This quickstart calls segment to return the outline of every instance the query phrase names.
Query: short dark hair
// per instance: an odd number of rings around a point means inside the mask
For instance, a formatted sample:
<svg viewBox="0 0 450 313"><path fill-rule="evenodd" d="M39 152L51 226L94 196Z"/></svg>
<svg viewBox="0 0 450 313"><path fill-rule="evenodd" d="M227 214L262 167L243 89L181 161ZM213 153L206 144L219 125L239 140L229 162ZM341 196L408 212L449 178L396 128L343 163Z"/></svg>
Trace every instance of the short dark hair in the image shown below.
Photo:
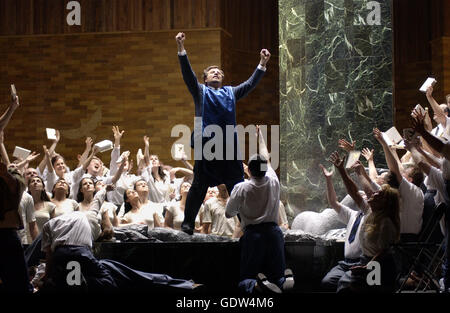
<svg viewBox="0 0 450 313"><path fill-rule="evenodd" d="M387 176L386 177L386 184L387 184L391 187L397 189L399 188L400 183L397 178L395 174L391 171L389 171Z"/></svg>
<svg viewBox="0 0 450 313"><path fill-rule="evenodd" d="M420 188L425 178L423 172L421 171L419 167L414 165L415 166L409 167L410 171L408 176L412 179L412 183L418 187Z"/></svg>
<svg viewBox="0 0 450 313"><path fill-rule="evenodd" d="M206 79L209 71L212 69L216 68L220 70L223 77L224 77L224 73L223 72L220 68L219 66L215 65L210 65L212 66L208 66L205 70L204 68L203 75L203 81L204 83Z"/></svg>
<svg viewBox="0 0 450 313"><path fill-rule="evenodd" d="M126 201L128 200L127 191L130 189L126 189L123 196L124 200L124 214L125 214L130 211L131 211L132 207L132 205L128 202Z"/></svg>
<svg viewBox="0 0 450 313"><path fill-rule="evenodd" d="M251 176L259 178L264 177L267 170L267 160L262 156L258 154L255 154L249 159L248 168L250 172Z"/></svg>

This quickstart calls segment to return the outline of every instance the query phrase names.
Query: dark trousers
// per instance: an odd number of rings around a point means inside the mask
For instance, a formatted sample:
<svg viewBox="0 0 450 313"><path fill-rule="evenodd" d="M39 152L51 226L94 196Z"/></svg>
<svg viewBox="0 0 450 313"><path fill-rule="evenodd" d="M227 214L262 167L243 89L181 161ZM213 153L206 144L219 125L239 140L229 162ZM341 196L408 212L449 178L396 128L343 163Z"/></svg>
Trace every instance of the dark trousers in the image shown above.
<svg viewBox="0 0 450 313"><path fill-rule="evenodd" d="M187 196L185 210L185 216L184 220L182 224L182 229L187 229L191 230L195 229L195 221L196 217L206 195L207 191L210 186L215 186L210 180L203 170L203 162L208 162L204 160L196 160L194 168L194 177L193 182ZM235 184L243 180L242 179L239 179L228 182L224 182L230 195Z"/></svg>
<svg viewBox="0 0 450 313"><path fill-rule="evenodd" d="M377 261L380 265L380 272L381 284L370 286L367 282L367 277L370 272L369 270L353 272L351 270L347 271L339 282L337 292L342 293L354 292L357 293L378 292L385 293L393 293L396 287L397 269L393 252L390 250L385 252L377 258ZM361 265L366 265L371 259L372 257L362 256L360 261Z"/></svg>
<svg viewBox="0 0 450 313"><path fill-rule="evenodd" d="M17 234L17 229L0 229L0 277L2 281L1 291L25 293L30 293L34 290L29 282L28 272L24 256L24 254L21 242Z"/></svg>
<svg viewBox="0 0 450 313"><path fill-rule="evenodd" d="M246 293L252 292L256 282L256 277L258 273L263 273L267 276L268 280L282 288L285 279L284 275L285 267L284 238L279 226L274 223L262 223L255 225L248 225L245 229L244 234L240 239L241 251L240 274L240 279L239 288Z"/></svg>
<svg viewBox="0 0 450 313"><path fill-rule="evenodd" d="M354 266L360 265L360 259L347 259L342 261L339 261L337 265L331 269L321 281L321 288L325 290L325 291L336 292L339 285L345 284L344 279L348 279L348 275L345 275L346 272L350 271L350 268Z"/></svg>
<svg viewBox="0 0 450 313"><path fill-rule="evenodd" d="M77 286L69 286L67 282L67 277L73 269L71 268L67 269L67 264L73 260L79 263L82 276L80 280L84 286L85 290L92 292L133 291L157 291L184 290L192 290L193 282L180 279L174 279L167 275L163 274L156 274L135 270L119 262L111 260L97 260L88 247L80 246L58 246L53 254L53 266L51 270L51 276L56 285L57 290L68 290L79 291Z"/></svg>
<svg viewBox="0 0 450 313"><path fill-rule="evenodd" d="M24 253L25 255L25 259L29 267L39 265L40 261L41 260L45 259L45 254L41 249L42 235L42 231L35 239L27 248Z"/></svg>

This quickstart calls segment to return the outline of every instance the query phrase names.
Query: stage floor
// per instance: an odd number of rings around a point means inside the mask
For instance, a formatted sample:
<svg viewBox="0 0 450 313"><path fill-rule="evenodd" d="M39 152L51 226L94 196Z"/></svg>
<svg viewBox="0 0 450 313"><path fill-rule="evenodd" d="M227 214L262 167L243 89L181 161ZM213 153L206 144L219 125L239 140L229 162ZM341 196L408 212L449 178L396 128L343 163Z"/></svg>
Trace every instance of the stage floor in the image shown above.
<svg viewBox="0 0 450 313"><path fill-rule="evenodd" d="M97 258L116 260L136 269L149 272L167 274L173 277L193 280L197 283L206 284L208 292L236 292L239 279L239 270L240 250L238 242L136 242L104 242L94 244L94 252ZM324 245L311 240L292 242L285 242L286 265L293 270L296 283L295 292L311 292L320 291L319 286L320 281L330 268L343 258L343 242L337 242Z"/></svg>

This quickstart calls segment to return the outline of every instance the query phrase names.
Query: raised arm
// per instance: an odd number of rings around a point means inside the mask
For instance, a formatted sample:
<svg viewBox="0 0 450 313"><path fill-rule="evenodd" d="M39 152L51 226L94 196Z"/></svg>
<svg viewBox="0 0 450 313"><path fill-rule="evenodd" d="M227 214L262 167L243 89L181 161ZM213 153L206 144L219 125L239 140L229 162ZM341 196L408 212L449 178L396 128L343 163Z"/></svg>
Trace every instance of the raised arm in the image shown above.
<svg viewBox="0 0 450 313"><path fill-rule="evenodd" d="M336 193L332 182L332 178L333 172L330 172L327 170L325 168L322 164L319 164L319 165L326 180L327 192L327 198L330 205L338 214L341 210L341 206L337 199Z"/></svg>
<svg viewBox="0 0 450 313"><path fill-rule="evenodd" d="M111 158L110 165L109 170L110 168L110 175L114 175L117 171L118 170L117 161L119 159L120 155L120 147L121 139L124 133L124 130L120 131L119 127L117 126L113 126L112 128L114 139L114 147L111 153Z"/></svg>
<svg viewBox="0 0 450 313"><path fill-rule="evenodd" d="M16 94L15 96L13 96L11 104L9 106L5 112L0 118L0 131L3 131L9 122L12 116L15 111L19 106L19 98Z"/></svg>
<svg viewBox="0 0 450 313"><path fill-rule="evenodd" d="M419 133L425 141L429 144L431 148L438 152L443 154L446 158L450 158L450 153L445 153L448 155L445 155L443 150L446 144L443 142L438 138L434 136L425 129L424 122L424 117L425 117L422 113L418 111L414 111L414 116L412 119L412 125L415 131Z"/></svg>
<svg viewBox="0 0 450 313"><path fill-rule="evenodd" d="M176 177L176 173L180 173L184 175L185 176L193 176L193 171L189 169L180 167L176 167L174 168L173 168L169 171L170 175L170 180L173 181Z"/></svg>
<svg viewBox="0 0 450 313"><path fill-rule="evenodd" d="M372 186L374 185L373 181L370 177L366 172L364 167L360 161L357 161L352 167L355 171L357 175L358 179L362 186L365 193L366 193L368 199L369 198L370 198L373 192Z"/></svg>
<svg viewBox="0 0 450 313"><path fill-rule="evenodd" d="M444 111L435 100L432 95L433 90L433 86L429 86L426 91L426 95L427 99L433 110L435 117L436 122L442 124L445 128L446 124L446 114Z"/></svg>
<svg viewBox="0 0 450 313"><path fill-rule="evenodd" d="M233 92L235 96L236 101L246 96L250 91L254 89L260 80L263 76L266 70L266 66L271 56L270 52L266 49L262 49L260 52L260 61L256 69L248 80L233 88Z"/></svg>
<svg viewBox="0 0 450 313"><path fill-rule="evenodd" d="M49 156L46 155L48 154L44 154L44 158L41 161L38 167L40 173L43 173L46 166L48 162L47 163L47 159L48 157L51 162L51 158L55 155L54 154L56 147L60 140L60 134L59 130L56 130L56 138L57 139L53 140L52 144L48 150L49 152ZM48 170L50 170L49 167Z"/></svg>
<svg viewBox="0 0 450 313"><path fill-rule="evenodd" d="M360 209L364 209L365 207L364 201L362 197L359 193L356 185L353 181L348 174L345 169L344 163L345 159L341 159L338 152L336 151L330 155L329 160L336 168L342 177L343 181L348 193L356 203Z"/></svg>
<svg viewBox="0 0 450 313"><path fill-rule="evenodd" d="M194 98L194 101L197 102L200 100L200 94L201 86L198 81L195 74L192 69L187 56L186 51L184 47L184 42L186 38L185 34L183 32L179 32L175 38L177 44L178 50L178 55L182 73L183 79L189 91Z"/></svg>
<svg viewBox="0 0 450 313"><path fill-rule="evenodd" d="M374 149L370 150L367 148L363 148L362 153L363 157L367 160L368 164L369 172L369 176L371 180L375 181L378 175L374 161L373 157L374 153Z"/></svg>
<svg viewBox="0 0 450 313"><path fill-rule="evenodd" d="M270 166L271 166L270 160L270 156L265 142L264 137L262 133L259 125L256 125L256 134L258 141L259 147L259 151L262 156L267 160L267 165Z"/></svg>
<svg viewBox="0 0 450 313"><path fill-rule="evenodd" d="M85 161L88 157L92 147L93 141L91 137L87 137L85 141L85 149L79 159L79 162L77 166L78 167L82 166Z"/></svg>
<svg viewBox="0 0 450 313"><path fill-rule="evenodd" d="M423 155L419 152L417 147L414 143L407 140L405 140L405 146L411 153L411 155L415 163L421 170L423 172L427 175L429 175L431 167L428 163L424 161ZM439 168L439 167L440 166L436 167Z"/></svg>
<svg viewBox="0 0 450 313"><path fill-rule="evenodd" d="M397 180L399 183L402 181L402 177L398 163L394 156L393 152L392 151L382 136L381 131L377 128L376 127L373 131L374 136L377 140L382 146L385 156L388 167L391 172L396 176Z"/></svg>
<svg viewBox="0 0 450 313"><path fill-rule="evenodd" d="M10 162L6 149L4 145L4 133L2 129L0 132L0 149L1 157L3 161L3 163L9 166Z"/></svg>

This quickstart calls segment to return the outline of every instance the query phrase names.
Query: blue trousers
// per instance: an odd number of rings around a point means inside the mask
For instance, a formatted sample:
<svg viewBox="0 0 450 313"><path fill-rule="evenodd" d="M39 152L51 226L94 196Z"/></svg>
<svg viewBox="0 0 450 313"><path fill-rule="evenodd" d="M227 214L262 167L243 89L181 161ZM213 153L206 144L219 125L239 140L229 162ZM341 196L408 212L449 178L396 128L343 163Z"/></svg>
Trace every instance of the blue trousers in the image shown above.
<svg viewBox="0 0 450 313"><path fill-rule="evenodd" d="M17 229L0 229L0 277L3 283L2 290L8 292L31 293L33 289L30 283L22 245L17 233Z"/></svg>
<svg viewBox="0 0 450 313"><path fill-rule="evenodd" d="M79 262L83 282L87 291L92 292L136 291L157 291L192 290L193 282L180 279L176 279L164 274L156 274L135 270L119 262L111 260L97 260L88 247L80 246L60 246L55 249L52 259L53 266L50 274L59 290L76 290L67 284L67 277L72 269L66 269L68 262L75 261Z"/></svg>
<svg viewBox="0 0 450 313"><path fill-rule="evenodd" d="M261 223L263 224L251 225L246 226L244 234L240 239L241 250L240 277L239 289L246 293L252 293L256 282L256 277L258 273L264 273L267 277L269 281L277 285L281 288L285 280L284 274L285 268L284 238L281 229L274 223Z"/></svg>

